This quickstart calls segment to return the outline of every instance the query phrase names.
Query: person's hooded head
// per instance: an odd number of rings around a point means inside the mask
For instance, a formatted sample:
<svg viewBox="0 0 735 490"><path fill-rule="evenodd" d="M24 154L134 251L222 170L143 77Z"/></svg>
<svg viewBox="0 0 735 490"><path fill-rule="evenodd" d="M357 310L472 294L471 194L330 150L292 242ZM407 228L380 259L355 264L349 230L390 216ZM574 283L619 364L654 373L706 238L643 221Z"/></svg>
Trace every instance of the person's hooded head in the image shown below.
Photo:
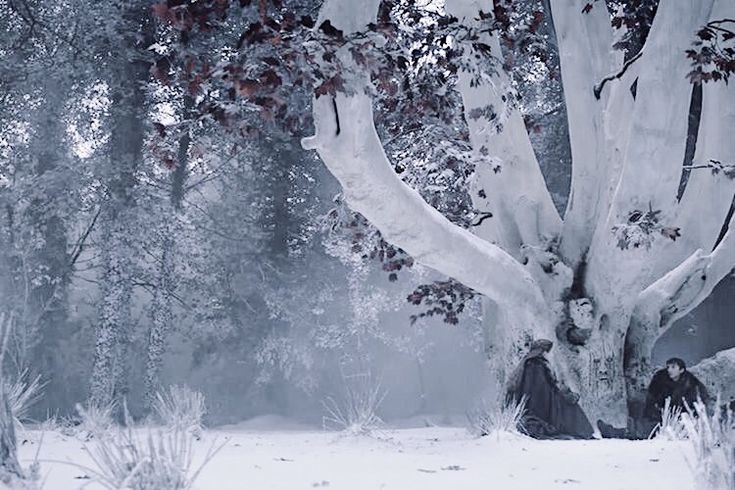
<svg viewBox="0 0 735 490"><path fill-rule="evenodd" d="M524 361L531 358L544 356L546 354L550 352L553 346L553 341L546 339L537 339L532 341L528 354L524 357Z"/></svg>
<svg viewBox="0 0 735 490"><path fill-rule="evenodd" d="M507 388L512 392L516 392L520 384L526 362L531 359L537 358L541 358L545 359L545 355L550 352L553 346L553 341L546 339L536 339L531 342L528 353L523 358L513 372L508 380Z"/></svg>

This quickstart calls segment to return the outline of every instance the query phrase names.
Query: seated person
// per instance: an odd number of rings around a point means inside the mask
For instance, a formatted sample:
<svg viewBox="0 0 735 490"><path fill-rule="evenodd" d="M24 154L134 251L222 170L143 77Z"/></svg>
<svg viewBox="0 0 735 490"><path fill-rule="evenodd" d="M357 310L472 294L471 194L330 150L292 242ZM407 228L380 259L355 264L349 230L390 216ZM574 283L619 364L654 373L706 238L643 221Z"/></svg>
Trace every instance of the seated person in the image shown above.
<svg viewBox="0 0 735 490"><path fill-rule="evenodd" d="M577 402L578 396L565 387L560 387L552 371L546 356L554 344L550 340L540 339L533 342L529 351L519 364L510 379L507 396L517 403L525 397L526 401L525 412L522 420L523 430L532 437L542 439L590 439L593 434L593 429L589 421Z"/></svg>
<svg viewBox="0 0 735 490"><path fill-rule="evenodd" d="M648 388L645 405L641 417L635 420L632 427L625 429L616 428L600 420L596 421L602 437L610 438L647 439L662 420L662 413L667 399L669 399L669 409L685 411L690 410L696 415L694 404L697 400L701 400L707 406L710 401L706 388L699 379L687 370L685 362L679 358L672 358L666 361L666 367L659 370L654 374Z"/></svg>

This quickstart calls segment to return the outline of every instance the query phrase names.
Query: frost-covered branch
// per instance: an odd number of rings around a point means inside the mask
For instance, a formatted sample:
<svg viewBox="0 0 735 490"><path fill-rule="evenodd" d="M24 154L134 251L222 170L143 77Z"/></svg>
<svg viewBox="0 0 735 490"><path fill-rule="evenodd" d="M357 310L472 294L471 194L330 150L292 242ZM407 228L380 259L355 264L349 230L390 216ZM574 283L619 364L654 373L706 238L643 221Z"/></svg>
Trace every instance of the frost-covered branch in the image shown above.
<svg viewBox="0 0 735 490"><path fill-rule="evenodd" d="M637 93L630 138L625 156L624 167L614 200L610 216L616 222L621 222L632 208L641 208L649 203L656 209L663 209L665 214L673 209L679 184L688 128L687 124L692 87L686 77L689 63L682 54L691 42L692 33L709 19L713 1L709 0L693 3L686 0L671 0L660 5L643 52L637 85Z"/></svg>
<svg viewBox="0 0 735 490"><path fill-rule="evenodd" d="M630 377L650 371L650 360L653 347L657 339L680 318L688 314L710 295L716 285L730 273L735 265L735 232L732 228L735 224L735 219L731 219L727 233L711 254L705 254L700 248L678 266L644 290L639 296L632 315L630 327L626 338L629 360L627 368Z"/></svg>
<svg viewBox="0 0 735 490"><path fill-rule="evenodd" d="M615 67L612 46L613 33L608 14L604 4L596 6L583 14L579 1L571 0L550 1L559 48L560 62L566 102L573 165L570 196L564 219L564 226L561 243L561 251L568 264L575 266L581 261L591 241L597 219L605 210L600 208L601 197L608 188L605 179L606 165L604 154L603 109L609 96L605 93L599 101L595 96L594 85Z"/></svg>
<svg viewBox="0 0 735 490"><path fill-rule="evenodd" d="M418 261L441 272L486 295L501 304L524 304L529 310L541 312L545 307L539 288L522 265L498 247L453 224L423 200L418 193L401 181L388 161L374 127L371 98L363 93L347 95L339 93L334 97L328 96L316 97L313 102L316 135L303 141L305 149L316 149L329 169L342 185L346 200L352 209L360 213L381 230L385 239L406 251Z"/></svg>
<svg viewBox="0 0 735 490"><path fill-rule="evenodd" d="M488 70L479 66L480 57L468 45L465 51L465 67L458 72L458 90L462 96L463 106L473 148L488 162L476 167L471 193L475 207L480 211L493 213L493 217L475 230L479 236L500 245L509 253L517 257L522 245L539 246L558 236L561 229L561 220L548 191L521 115L517 107L509 76L504 71L498 35L483 31L474 44L486 47L495 59L494 66ZM447 1L447 12L457 17L464 26L477 27L482 21L480 11L476 3L465 0Z"/></svg>
<svg viewBox="0 0 735 490"><path fill-rule="evenodd" d="M352 209L360 213L381 230L385 239L406 251L418 261L447 275L504 305L521 306L542 317L546 307L541 291L525 268L511 256L498 247L453 224L423 200L418 193L401 181L388 160L374 125L371 97L366 94L369 81L357 71L345 92L337 91L335 95L314 96L313 107L316 135L303 140L303 147L316 150L329 169L342 185L346 200ZM348 33L358 30L374 20L377 4L374 11L355 0L350 2L326 2L320 15L320 22L329 20L332 25ZM341 53L348 61L352 55Z"/></svg>

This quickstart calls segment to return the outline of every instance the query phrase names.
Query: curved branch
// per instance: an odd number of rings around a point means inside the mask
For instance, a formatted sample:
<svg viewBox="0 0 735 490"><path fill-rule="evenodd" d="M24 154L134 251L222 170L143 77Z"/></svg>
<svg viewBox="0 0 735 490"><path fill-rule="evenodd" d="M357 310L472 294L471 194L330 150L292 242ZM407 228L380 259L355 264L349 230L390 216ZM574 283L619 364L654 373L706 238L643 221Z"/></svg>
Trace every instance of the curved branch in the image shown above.
<svg viewBox="0 0 735 490"><path fill-rule="evenodd" d="M636 391L641 390L640 381L651 373L651 353L657 339L673 325L675 321L688 314L710 295L716 285L730 273L735 265L735 216L730 220L728 231L712 253L704 254L700 248L677 267L645 289L639 296L631 318L631 322L626 339L626 375Z"/></svg>
<svg viewBox="0 0 735 490"><path fill-rule="evenodd" d="M692 87L686 77L691 64L684 54L691 43L691 34L708 20L714 0L702 0L696 3L685 0L670 0L660 5L643 52L638 81L633 126L625 157L624 167L610 213L613 224L623 222L632 209L641 209L650 202L655 209L669 210L673 207L679 186L686 143L689 109Z"/></svg>
<svg viewBox="0 0 735 490"><path fill-rule="evenodd" d="M595 98L599 100L601 97L602 91L605 85L609 82L616 79L620 79L627 71L630 66L641 57L643 51L641 50L634 56L624 63L621 69L616 72L609 75L605 77L594 87L593 91Z"/></svg>
<svg viewBox="0 0 735 490"><path fill-rule="evenodd" d="M304 148L317 150L330 171L341 182L346 200L352 209L362 214L381 231L387 240L405 250L421 263L449 276L489 297L500 304L523 308L542 317L547 310L541 291L523 266L498 247L453 224L423 200L417 192L403 183L395 173L387 158L374 126L371 99L362 92L350 96L339 93L334 97L315 97L313 104L316 135L301 142ZM340 130L337 134L337 116L340 122Z"/></svg>
<svg viewBox="0 0 735 490"><path fill-rule="evenodd" d="M480 155L487 155L490 161L483 165L478 165L474 174L471 193L474 207L483 212L491 212L495 218L475 231L478 236L501 246L514 257L518 257L521 245L539 246L558 236L561 230L561 219L548 190L521 114L509 99L511 83L510 78L502 67L502 52L498 36L484 31L480 39L497 59L493 72L484 72L481 79L476 74L481 71L474 56L465 56L466 68L459 71L457 88L462 97L463 107L473 149ZM470 26L478 22L479 12L476 2L461 0L447 2L447 12L458 17L463 24ZM493 113L492 117L484 116L489 112Z"/></svg>

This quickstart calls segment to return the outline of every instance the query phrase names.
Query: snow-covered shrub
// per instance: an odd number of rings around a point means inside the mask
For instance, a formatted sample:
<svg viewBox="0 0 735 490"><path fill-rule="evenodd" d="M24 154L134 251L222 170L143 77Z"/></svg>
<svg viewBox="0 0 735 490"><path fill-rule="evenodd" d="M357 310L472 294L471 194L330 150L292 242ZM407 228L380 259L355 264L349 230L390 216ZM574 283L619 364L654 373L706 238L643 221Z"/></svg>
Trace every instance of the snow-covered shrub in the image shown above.
<svg viewBox="0 0 735 490"><path fill-rule="evenodd" d="M42 421L38 424L37 429L42 433L53 432L57 432L62 430L69 425L67 419L64 419L55 414L48 417Z"/></svg>
<svg viewBox="0 0 735 490"><path fill-rule="evenodd" d="M323 427L328 430L339 430L354 434L368 434L381 425L382 421L377 412L388 391L382 389L381 382L368 373L343 376L344 386L344 394L342 398L326 397L322 404L327 414L323 418Z"/></svg>
<svg viewBox="0 0 735 490"><path fill-rule="evenodd" d="M76 409L80 417L80 424L75 427L70 427L68 430L73 433L68 435L80 435L86 440L103 437L111 431L115 427L114 416L116 405L114 401L106 405L98 405L89 403L84 406L77 404Z"/></svg>
<svg viewBox="0 0 735 490"><path fill-rule="evenodd" d="M203 428L202 420L206 412L205 398L203 394L186 386L180 385L172 385L167 390L157 393L153 406L156 413L162 422L168 427L175 430L179 429L191 432L198 440L201 436Z"/></svg>
<svg viewBox="0 0 735 490"><path fill-rule="evenodd" d="M682 421L682 409L679 407L671 407L670 402L670 398L667 398L661 412L662 418L660 423L653 430L653 437L658 439L673 440L680 440L686 438L686 431Z"/></svg>
<svg viewBox="0 0 735 490"><path fill-rule="evenodd" d="M681 415L681 422L691 451L689 463L695 475L697 487L702 490L735 490L735 417L731 410L724 411L716 409L713 414L708 413L704 404L700 402L695 402L696 417L691 409ZM718 399L717 407L721 406Z"/></svg>
<svg viewBox="0 0 735 490"><path fill-rule="evenodd" d="M29 382L25 381L28 372L24 371L15 382L6 384L6 392L15 423L18 428L22 428L22 421L27 420L30 408L41 398L44 385L41 381L41 377L39 375Z"/></svg>
<svg viewBox="0 0 735 490"><path fill-rule="evenodd" d="M96 482L109 489L150 490L177 490L190 489L202 469L222 446L210 449L201 465L196 469L192 468L192 449L194 437L191 433L181 428L168 431L148 431L145 435L138 433L129 425L125 428L116 430L107 437L95 439L92 447L87 449L96 468L85 468Z"/></svg>
<svg viewBox="0 0 735 490"><path fill-rule="evenodd" d="M16 421L17 417L13 412L12 405L13 401L8 393L9 385L3 381L2 369L4 364L4 356L6 352L12 326L12 317L8 317L5 313L0 313L0 486L4 488L25 489L33 489L38 488L37 484L39 473L39 468L37 460L27 471L22 468L17 457Z"/></svg>
<svg viewBox="0 0 735 490"><path fill-rule="evenodd" d="M523 432L523 426L522 421L526 405L526 400L524 396L518 403L513 400L507 400L503 397L499 397L493 400L482 399L475 408L467 412L468 430L473 434L477 436L484 436L494 433L498 434L504 432L518 434Z"/></svg>

